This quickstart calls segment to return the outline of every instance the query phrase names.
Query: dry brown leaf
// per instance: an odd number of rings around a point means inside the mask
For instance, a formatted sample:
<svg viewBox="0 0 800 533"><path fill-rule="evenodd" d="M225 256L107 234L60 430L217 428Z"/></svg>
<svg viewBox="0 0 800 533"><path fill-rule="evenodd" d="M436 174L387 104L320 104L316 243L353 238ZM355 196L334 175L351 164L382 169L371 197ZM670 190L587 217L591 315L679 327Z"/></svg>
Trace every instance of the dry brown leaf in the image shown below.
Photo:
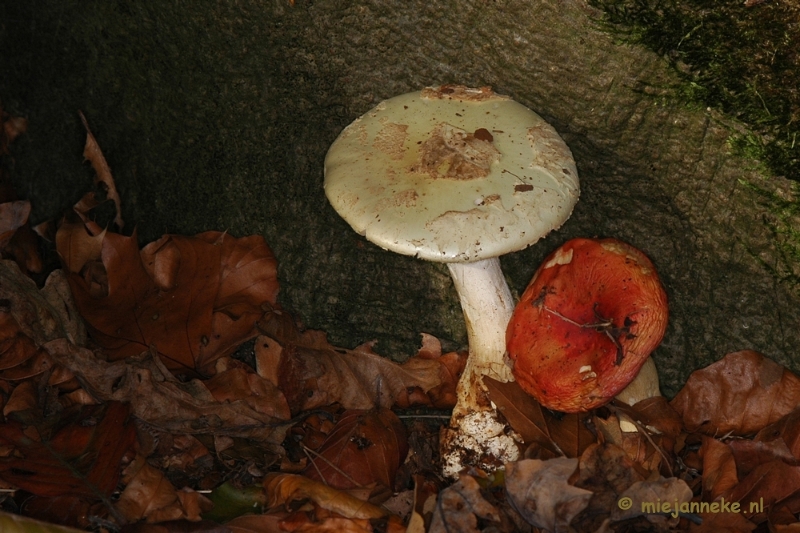
<svg viewBox="0 0 800 533"><path fill-rule="evenodd" d="M13 261L0 261L0 300L6 302L3 308L14 317L20 330L39 346L48 341L60 338L66 338L77 344L85 344L86 336L84 324L77 311L64 271L55 270L48 278L44 287L40 290L33 281L22 273Z"/></svg>
<svg viewBox="0 0 800 533"><path fill-rule="evenodd" d="M360 518L365 519L387 517L388 512L367 502L360 500L345 492L330 487L302 476L293 474L268 474L264 479L263 484L267 492L269 509L287 506L293 501L298 500L309 499L322 508L336 513L347 518Z"/></svg>
<svg viewBox="0 0 800 533"><path fill-rule="evenodd" d="M88 256L88 250L95 250L95 243L80 226L63 225L57 236L60 255L70 273L68 279L82 316L86 319L92 336L113 361L142 353L154 344L169 369L178 372L212 373L215 360L231 352L242 342L255 336L254 324L263 312L262 304L275 301L278 289L276 261L262 237L254 236L238 239L219 232L208 232L192 237L169 235L149 244L140 253L135 233L130 237L105 232L97 257ZM65 243L80 247L80 253L72 253ZM73 245L86 240L91 241L86 245Z"/></svg>
<svg viewBox="0 0 800 533"><path fill-rule="evenodd" d="M800 408L793 411L776 422L765 427L755 436L754 440L760 442L766 443L778 440L782 441L793 457L800 459Z"/></svg>
<svg viewBox="0 0 800 533"><path fill-rule="evenodd" d="M16 381L28 378L42 373L52 367L52 362L49 356L42 350L26 335L22 331L17 322L11 314L4 310L0 309L0 377L8 381Z"/></svg>
<svg viewBox="0 0 800 533"><path fill-rule="evenodd" d="M18 229L27 223L31 208L30 202L18 200L10 202L0 203L0 251L1 253L11 240Z"/></svg>
<svg viewBox="0 0 800 533"><path fill-rule="evenodd" d="M22 381L18 386L14 388L3 408L3 414L6 418L12 413L18 411L25 411L31 409L36 409L38 406L38 392L37 387L32 380Z"/></svg>
<svg viewBox="0 0 800 533"><path fill-rule="evenodd" d="M691 533L751 533L757 526L740 513L717 513L701 513L699 517L703 520L701 524L691 523L690 528Z"/></svg>
<svg viewBox="0 0 800 533"><path fill-rule="evenodd" d="M427 359L414 356L401 365L372 352L370 343L362 345L353 350L335 348L316 332L305 332L296 344L283 345L278 374L280 388L285 394L293 413L328 405L338 402L347 409L368 409L379 406L388 408L407 393L408 389L418 387L430 396L432 391L442 394L441 386L443 382L442 372L445 365L438 359ZM453 392L456 382L452 381Z"/></svg>
<svg viewBox="0 0 800 533"><path fill-rule="evenodd" d="M700 451L700 455L703 460L703 472L702 476L703 496L703 501L714 501L721 495L738 484L737 467L733 452L729 446L713 438L704 436Z"/></svg>
<svg viewBox="0 0 800 533"><path fill-rule="evenodd" d="M774 460L758 466L722 496L726 501L739 502L742 513L756 523L766 520L767 513L773 504L786 504L790 500L792 511L796 513L800 511L800 503L797 498L800 493L800 466L790 466L780 460Z"/></svg>
<svg viewBox="0 0 800 533"><path fill-rule="evenodd" d="M745 350L732 353L703 369L693 372L684 387L672 401L671 405L682 417L687 430L700 432L712 436L722 436L726 434L745 435L754 433L792 411L800 402L800 379L784 367L754 351Z"/></svg>
<svg viewBox="0 0 800 533"><path fill-rule="evenodd" d="M32 438L37 431L31 427L26 428L16 421L10 421L0 426L0 447L6 451L0 462L0 479L38 496L49 497L77 497L89 502L102 501L110 507L109 498L116 487L122 457L133 445L135 438L135 429L128 419L128 406L117 402L112 402L103 407L87 407L76 421L62 428L48 440Z"/></svg>
<svg viewBox="0 0 800 533"><path fill-rule="evenodd" d="M177 491L165 477L162 471L149 465L144 457L138 455L124 471L122 480L126 485L116 505L119 512L130 522L134 522L144 519L149 523L154 523L172 520L186 519L192 521L200 520L200 513L211 509L211 502L203 496L188 489Z"/></svg>
<svg viewBox="0 0 800 533"><path fill-rule="evenodd" d="M578 488L590 490L593 494L586 508L572 520L572 526L579 531L597 531L610 516L612 508L616 507L620 495L636 482L645 480L644 476L640 473L622 448L613 444L605 443L591 445L583 453L580 458L577 474L574 484Z"/></svg>
<svg viewBox="0 0 800 533"><path fill-rule="evenodd" d="M88 263L96 261L101 257L103 244L107 231L104 229L97 233L91 233L84 222L75 222L63 221L56 234L56 246L62 261L70 273L80 273ZM98 295L106 291L106 287L94 287L91 294Z"/></svg>
<svg viewBox="0 0 800 533"><path fill-rule="evenodd" d="M571 520L587 507L594 492L571 485L568 481L578 467L579 459L562 457L543 461L534 459L515 462L506 464L506 492L508 500L514 508L533 526L552 531L567 531Z"/></svg>
<svg viewBox="0 0 800 533"><path fill-rule="evenodd" d="M323 444L312 456L308 466L303 473L312 480L320 481L334 488L343 489L368 486L377 483L388 489L393 489L397 470L409 451L405 427L393 412L388 409L382 408L377 410L349 410L344 412Z"/></svg>
<svg viewBox="0 0 800 533"><path fill-rule="evenodd" d="M216 400L221 402L228 401L243 401L256 411L278 419L287 419L291 417L288 404L280 390L274 385L257 374L238 365L218 373L204 383Z"/></svg>
<svg viewBox="0 0 800 533"><path fill-rule="evenodd" d="M115 205L116 211L115 224L121 229L124 224L121 215L121 202L109 167L95 138L90 129L87 121L82 112L79 112L81 120L87 132L87 136L83 154L84 158L90 162L96 174L95 181L95 185L102 183L106 193L107 198L113 201Z"/></svg>
<svg viewBox="0 0 800 533"><path fill-rule="evenodd" d="M781 438L777 438L769 441L738 439L729 440L726 444L731 451L736 464L736 471L740 479L742 479L758 466L765 463L778 459L790 466L800 466L800 460L793 456L791 452Z"/></svg>
<svg viewBox="0 0 800 533"><path fill-rule="evenodd" d="M8 146L17 137L27 130L28 123L27 119L20 117L15 117L4 111L2 105L0 105L0 155L8 154Z"/></svg>
<svg viewBox="0 0 800 533"><path fill-rule="evenodd" d="M680 416L663 396L655 396L641 401L632 406L628 406L621 402L613 402L614 408L624 413L629 417L638 422L643 426L652 428L662 434L675 438L683 431L683 423Z"/></svg>
<svg viewBox="0 0 800 533"><path fill-rule="evenodd" d="M473 477L466 475L461 475L458 481L440 492L437 504L432 517L429 533L447 533L453 531L457 531L461 533L478 533L478 518L484 523L489 522L499 523L501 518L497 509L482 497L478 483Z"/></svg>
<svg viewBox="0 0 800 533"><path fill-rule="evenodd" d="M44 347L55 361L72 371L93 396L103 401L114 400L130 403L134 416L157 428L173 433L198 434L220 434L254 439L272 453L280 453L279 445L284 440L287 427L282 421L256 411L240 400L232 402L217 402L202 382L195 380L183 383L176 380L156 356L149 353L113 363L103 361L90 351L73 345L62 339L47 343Z"/></svg>
<svg viewBox="0 0 800 533"><path fill-rule="evenodd" d="M618 505L614 506L611 515L613 521L620 521L644 515L651 523L663 527L674 527L680 519L674 508L674 502L681 504L691 502L693 494L686 482L677 478L662 478L655 481L641 481L634 484L620 495L620 502L624 498L632 504L626 507ZM659 508L651 507L649 508L642 504L652 504L659 505Z"/></svg>
<svg viewBox="0 0 800 533"><path fill-rule="evenodd" d="M523 391L516 382L504 383L484 376L484 383L488 389L490 398L514 430L521 435L525 443L530 445L535 443L555 456L579 457L589 445L596 443L596 438L586 426L586 421L590 418L590 414L557 414L544 408L532 397Z"/></svg>

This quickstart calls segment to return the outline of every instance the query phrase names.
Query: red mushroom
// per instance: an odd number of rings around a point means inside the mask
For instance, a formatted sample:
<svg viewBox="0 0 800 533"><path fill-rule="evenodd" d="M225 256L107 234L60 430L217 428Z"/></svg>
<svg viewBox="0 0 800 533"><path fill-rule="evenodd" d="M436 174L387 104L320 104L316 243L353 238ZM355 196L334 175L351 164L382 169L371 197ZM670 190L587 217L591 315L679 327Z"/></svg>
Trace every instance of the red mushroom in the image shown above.
<svg viewBox="0 0 800 533"><path fill-rule="evenodd" d="M566 412L586 411L607 403L634 379L650 354L662 340L667 324L667 297L652 263L640 250L615 239L573 239L554 251L540 266L515 309L507 330L507 349L514 366L513 373L522 388L549 409Z"/></svg>

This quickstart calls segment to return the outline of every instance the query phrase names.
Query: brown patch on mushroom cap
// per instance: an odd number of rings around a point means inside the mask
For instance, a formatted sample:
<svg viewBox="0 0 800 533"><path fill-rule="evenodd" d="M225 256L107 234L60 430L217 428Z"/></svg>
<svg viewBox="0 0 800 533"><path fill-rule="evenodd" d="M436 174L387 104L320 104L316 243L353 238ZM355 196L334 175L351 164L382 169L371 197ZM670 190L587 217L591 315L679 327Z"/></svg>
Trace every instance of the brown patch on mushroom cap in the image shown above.
<svg viewBox="0 0 800 533"><path fill-rule="evenodd" d="M506 335L509 356L514 362L514 375L521 387L548 408L565 412L585 411L607 403L633 380L649 355L659 344L666 329L668 312L666 295L651 261L638 249L615 239L573 239L554 251L540 266L513 313Z"/></svg>
<svg viewBox="0 0 800 533"><path fill-rule="evenodd" d="M466 180L486 177L489 173L492 164L500 159L501 153L492 145L491 141L446 123L440 123L434 128L429 137L421 146L419 160L412 170L418 172L427 173L432 179L443 178Z"/></svg>
<svg viewBox="0 0 800 533"><path fill-rule="evenodd" d="M431 99L453 99L473 101L481 101L494 98L503 99L508 97L495 94L491 88L487 86L476 88L472 88L460 85L448 84L437 87L427 87L421 91L421 97Z"/></svg>

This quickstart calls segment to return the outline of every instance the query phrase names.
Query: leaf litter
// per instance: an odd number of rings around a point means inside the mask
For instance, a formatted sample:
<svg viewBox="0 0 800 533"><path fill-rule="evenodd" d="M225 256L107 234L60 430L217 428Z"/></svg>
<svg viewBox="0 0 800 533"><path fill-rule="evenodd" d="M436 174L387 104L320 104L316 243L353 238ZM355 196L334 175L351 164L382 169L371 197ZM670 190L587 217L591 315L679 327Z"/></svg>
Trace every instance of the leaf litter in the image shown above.
<svg viewBox="0 0 800 533"><path fill-rule="evenodd" d="M672 402L658 396L629 407L616 401L587 413L565 414L547 410L513 384L486 379L490 398L520 440L524 458L492 473L468 468L454 484L439 477L437 434L455 400L455 388L466 359L466 352L443 353L438 339L423 333L420 351L399 365L374 352L370 341L350 350L332 346L323 332L303 329L298 318L278 304L277 260L261 236L236 237L220 231L191 236L168 235L139 249L136 233L122 235L121 201L109 167L83 115L87 133L84 155L95 171L97 192L85 194L60 223L54 241L63 268L44 272L40 238L29 224L30 204L14 195L4 166L0 165L0 428L0 525L4 531L64 531L64 526L111 533L322 531L394 532L483 531L792 531L800 528L800 378L760 354L744 349L694 373ZM0 110L0 157L8 154L11 141L26 130L26 122ZM113 226L97 224L93 211L105 201L114 204ZM622 419L632 421L637 431L622 430ZM33 523L34 516L52 524Z"/></svg>

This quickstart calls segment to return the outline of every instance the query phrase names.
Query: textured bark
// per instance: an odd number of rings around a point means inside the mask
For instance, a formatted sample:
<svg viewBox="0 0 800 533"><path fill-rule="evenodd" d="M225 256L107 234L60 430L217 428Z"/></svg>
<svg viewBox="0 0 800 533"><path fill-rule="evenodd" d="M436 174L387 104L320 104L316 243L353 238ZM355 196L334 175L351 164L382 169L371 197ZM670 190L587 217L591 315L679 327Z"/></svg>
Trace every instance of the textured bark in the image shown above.
<svg viewBox="0 0 800 533"><path fill-rule="evenodd" d="M667 394L673 394L691 371L733 350L756 349L800 371L793 359L800 342L800 267L790 235L800 233L800 223L781 212L781 200L794 200L794 189L782 179L761 177L754 162L731 157L726 143L735 125L723 116L683 106L670 97L677 81L664 61L644 49L618 44L595 23L599 14L578 0L406 0L402 1L280 0L223 2L30 0L0 4L0 94L7 110L30 117L29 133L15 145L15 167L20 193L33 198L37 220L57 216L90 182L88 168L79 166L83 135L76 110L83 109L116 177L128 221L135 222L144 241L166 232L194 233L210 229L263 234L280 260L281 300L313 327L327 330L335 343L350 346L378 337L378 351L398 359L412 352L420 330L436 334L456 345L466 341L463 319L446 268L382 251L355 234L327 204L322 189L322 163L328 146L348 123L384 98L430 85L450 83L492 87L532 108L553 124L573 149L583 190L572 218L559 230L528 250L502 258L512 290L522 292L542 257L572 236L616 237L644 250L657 266L670 298L671 316L666 338L654 354Z"/></svg>

